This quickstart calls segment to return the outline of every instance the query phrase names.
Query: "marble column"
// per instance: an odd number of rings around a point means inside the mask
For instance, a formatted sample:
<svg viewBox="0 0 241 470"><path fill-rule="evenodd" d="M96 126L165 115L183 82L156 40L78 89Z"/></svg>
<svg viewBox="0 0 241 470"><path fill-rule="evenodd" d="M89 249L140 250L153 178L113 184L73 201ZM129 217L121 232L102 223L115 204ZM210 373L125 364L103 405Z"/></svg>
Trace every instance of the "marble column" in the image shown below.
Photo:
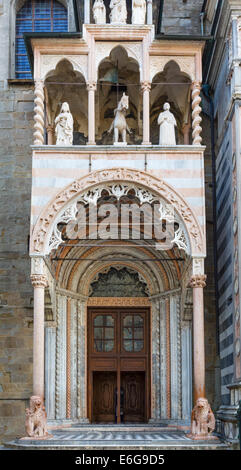
<svg viewBox="0 0 241 470"><path fill-rule="evenodd" d="M150 96L151 84L148 80L141 82L141 90L143 94L143 140L142 145L150 145Z"/></svg>
<svg viewBox="0 0 241 470"><path fill-rule="evenodd" d="M147 0L147 23L148 25L152 25L153 24L153 20L152 3L153 3L152 0Z"/></svg>
<svg viewBox="0 0 241 470"><path fill-rule="evenodd" d="M84 24L89 24L90 22L90 0L84 0Z"/></svg>
<svg viewBox="0 0 241 470"><path fill-rule="evenodd" d="M46 127L47 135L47 141L48 145L54 145L54 127L53 125L49 125Z"/></svg>
<svg viewBox="0 0 241 470"><path fill-rule="evenodd" d="M206 285L206 275L195 275L191 277L190 285L193 289L193 344L194 386L194 402L196 402L198 398L205 398L205 354L204 319L204 310L203 289Z"/></svg>
<svg viewBox="0 0 241 470"><path fill-rule="evenodd" d="M201 89L201 85L200 82L193 82L192 87L192 126L193 130L192 135L193 141L193 145L201 145L202 140L201 133L202 129L200 125L202 119L200 115L201 111L201 107L199 106L201 101L200 93Z"/></svg>
<svg viewBox="0 0 241 470"><path fill-rule="evenodd" d="M46 276L42 274L32 274L31 277L32 284L34 288L34 322L33 345L33 395L36 396L41 397L42 401L44 398L44 291L48 284Z"/></svg>
<svg viewBox="0 0 241 470"><path fill-rule="evenodd" d="M97 86L96 82L92 81L91 81L87 83L88 99L88 141L87 145L95 145L95 96L95 92L97 88Z"/></svg>

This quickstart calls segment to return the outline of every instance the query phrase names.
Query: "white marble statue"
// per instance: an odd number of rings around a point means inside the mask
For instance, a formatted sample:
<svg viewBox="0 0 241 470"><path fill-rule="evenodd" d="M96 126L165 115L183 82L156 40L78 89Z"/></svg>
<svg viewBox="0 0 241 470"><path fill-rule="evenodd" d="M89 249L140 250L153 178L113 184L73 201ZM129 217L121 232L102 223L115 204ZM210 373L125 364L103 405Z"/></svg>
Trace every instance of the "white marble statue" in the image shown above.
<svg viewBox="0 0 241 470"><path fill-rule="evenodd" d="M132 24L135 24L140 25L145 24L146 12L146 0L133 0L132 3Z"/></svg>
<svg viewBox="0 0 241 470"><path fill-rule="evenodd" d="M169 111L170 109L170 105L169 103L165 103L163 107L164 111L159 114L158 119L158 125L160 126L159 137L159 145L176 145L175 130L175 126L177 126L176 120L173 114Z"/></svg>
<svg viewBox="0 0 241 470"><path fill-rule="evenodd" d="M103 0L95 0L95 2L93 6L93 14L94 20L96 24L105 24L106 22L106 8Z"/></svg>
<svg viewBox="0 0 241 470"><path fill-rule="evenodd" d="M129 97L123 93L122 97L119 103L118 102L118 106L114 111L114 113L115 117L107 133L111 133L114 128L114 145L118 145L119 138L119 134L121 134L122 138L122 144L120 145L126 145L127 144L126 137L126 132L130 132L128 133L131 134L131 130L129 128L125 117L127 110L129 106Z"/></svg>
<svg viewBox="0 0 241 470"><path fill-rule="evenodd" d="M70 112L69 106L67 102L64 102L61 107L60 114L56 117L55 122L56 146L57 145L72 145L73 143L73 118L71 113Z"/></svg>
<svg viewBox="0 0 241 470"><path fill-rule="evenodd" d="M126 0L111 0L110 5L111 12L110 15L110 23L115 24L126 24L127 16Z"/></svg>

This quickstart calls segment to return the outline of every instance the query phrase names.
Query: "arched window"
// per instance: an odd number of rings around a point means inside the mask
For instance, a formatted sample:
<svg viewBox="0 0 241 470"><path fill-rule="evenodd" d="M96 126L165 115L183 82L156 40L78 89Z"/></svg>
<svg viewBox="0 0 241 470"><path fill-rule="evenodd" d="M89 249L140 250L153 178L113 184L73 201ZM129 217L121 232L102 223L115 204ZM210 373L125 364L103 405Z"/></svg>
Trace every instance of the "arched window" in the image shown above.
<svg viewBox="0 0 241 470"><path fill-rule="evenodd" d="M15 62L16 78L22 78L27 79L32 77L30 66L23 37L24 32L63 32L68 31L68 15L67 10L58 0L27 0L18 12L16 16L16 39Z"/></svg>

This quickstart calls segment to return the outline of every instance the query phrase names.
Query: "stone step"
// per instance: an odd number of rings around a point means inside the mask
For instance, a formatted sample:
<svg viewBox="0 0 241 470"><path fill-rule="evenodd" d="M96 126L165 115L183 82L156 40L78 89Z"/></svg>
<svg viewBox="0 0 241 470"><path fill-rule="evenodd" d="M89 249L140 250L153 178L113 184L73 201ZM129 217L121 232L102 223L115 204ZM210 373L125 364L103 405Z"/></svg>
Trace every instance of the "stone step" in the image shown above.
<svg viewBox="0 0 241 470"><path fill-rule="evenodd" d="M30 449L63 450L67 449L76 450L124 450L146 450L150 449L171 450L226 450L230 448L228 444L220 441L219 439L206 441L192 441L186 436L185 432L181 431L160 428L146 427L139 426L121 428L121 426L117 426L113 431L112 426L104 427L86 426L84 427L72 427L67 429L55 430L49 431L53 434L47 439L41 439L35 440L31 439L17 439L6 444L9 447L13 449Z"/></svg>

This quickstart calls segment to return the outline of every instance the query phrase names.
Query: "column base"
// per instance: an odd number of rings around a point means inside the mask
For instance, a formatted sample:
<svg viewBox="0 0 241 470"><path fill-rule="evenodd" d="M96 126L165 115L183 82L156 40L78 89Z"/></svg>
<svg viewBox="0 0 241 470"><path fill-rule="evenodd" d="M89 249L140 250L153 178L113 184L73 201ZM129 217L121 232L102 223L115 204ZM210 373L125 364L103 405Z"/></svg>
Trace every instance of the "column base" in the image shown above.
<svg viewBox="0 0 241 470"><path fill-rule="evenodd" d="M95 146L96 144L96 142L88 142L87 141L86 146Z"/></svg>
<svg viewBox="0 0 241 470"><path fill-rule="evenodd" d="M146 146L152 146L152 143L150 142L142 142L141 145Z"/></svg>
<svg viewBox="0 0 241 470"><path fill-rule="evenodd" d="M217 436L206 434L200 435L186 434L186 437L192 440L198 440L202 441L211 440L219 440Z"/></svg>

